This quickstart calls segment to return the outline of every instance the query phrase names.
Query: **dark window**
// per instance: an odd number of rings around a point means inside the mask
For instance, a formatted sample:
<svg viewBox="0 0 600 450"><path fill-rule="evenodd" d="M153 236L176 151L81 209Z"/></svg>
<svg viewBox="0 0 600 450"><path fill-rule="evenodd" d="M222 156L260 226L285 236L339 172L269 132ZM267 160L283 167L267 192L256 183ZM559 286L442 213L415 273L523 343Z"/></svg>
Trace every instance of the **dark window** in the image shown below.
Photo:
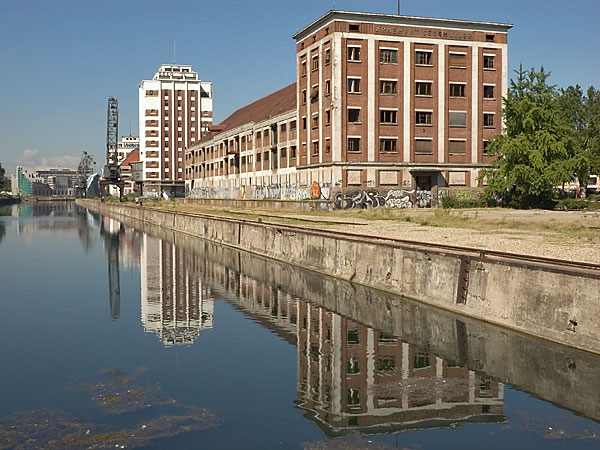
<svg viewBox="0 0 600 450"><path fill-rule="evenodd" d="M358 78L348 78L348 92L351 93L360 93L360 79Z"/></svg>
<svg viewBox="0 0 600 450"><path fill-rule="evenodd" d="M383 124L396 124L397 122L397 111L391 110L380 110L380 123Z"/></svg>
<svg viewBox="0 0 600 450"><path fill-rule="evenodd" d="M348 60L351 61L360 61L360 52L361 48L359 47L348 47Z"/></svg>
<svg viewBox="0 0 600 450"><path fill-rule="evenodd" d="M494 114L492 114L484 113L484 127L494 127Z"/></svg>
<svg viewBox="0 0 600 450"><path fill-rule="evenodd" d="M430 82L416 82L416 95L419 96L431 96L432 94L432 83Z"/></svg>
<svg viewBox="0 0 600 450"><path fill-rule="evenodd" d="M385 95L396 95L397 91L397 81L393 81L381 80L380 83L380 94Z"/></svg>
<svg viewBox="0 0 600 450"><path fill-rule="evenodd" d="M424 111L416 111L416 115L415 122L418 125L431 125L432 123L432 112Z"/></svg>
<svg viewBox="0 0 600 450"><path fill-rule="evenodd" d="M324 64L326 65L330 63L331 57L331 52L329 48L327 48L326 50L325 48L324 60Z"/></svg>
<svg viewBox="0 0 600 450"><path fill-rule="evenodd" d="M349 24L349 31L360 31L360 28L358 24Z"/></svg>
<svg viewBox="0 0 600 450"><path fill-rule="evenodd" d="M466 85L464 84L450 83L449 90L449 96L452 97L465 97L465 89Z"/></svg>
<svg viewBox="0 0 600 450"><path fill-rule="evenodd" d="M397 140L392 138L381 138L380 141L380 152L383 153L396 152L397 150Z"/></svg>
<svg viewBox="0 0 600 450"><path fill-rule="evenodd" d="M494 86L488 85L484 85L484 98L491 99L495 98L494 93Z"/></svg>
<svg viewBox="0 0 600 450"><path fill-rule="evenodd" d="M418 369L430 367L429 356L429 354L425 353L417 352L414 356L413 364L415 369Z"/></svg>
<svg viewBox="0 0 600 450"><path fill-rule="evenodd" d="M347 151L350 152L360 152L360 138L354 138L350 137L349 139L348 137L348 146Z"/></svg>
<svg viewBox="0 0 600 450"><path fill-rule="evenodd" d="M380 63L397 63L397 50L387 49L380 49Z"/></svg>
<svg viewBox="0 0 600 450"><path fill-rule="evenodd" d="M495 67L495 56L493 55L484 55L483 60L483 65L484 69L494 69Z"/></svg>
<svg viewBox="0 0 600 450"><path fill-rule="evenodd" d="M360 109L354 108L349 108L348 111L348 122L353 123L360 123Z"/></svg>
<svg viewBox="0 0 600 450"><path fill-rule="evenodd" d="M432 65L431 61L432 61L432 52L416 51L415 58L415 64L418 65Z"/></svg>

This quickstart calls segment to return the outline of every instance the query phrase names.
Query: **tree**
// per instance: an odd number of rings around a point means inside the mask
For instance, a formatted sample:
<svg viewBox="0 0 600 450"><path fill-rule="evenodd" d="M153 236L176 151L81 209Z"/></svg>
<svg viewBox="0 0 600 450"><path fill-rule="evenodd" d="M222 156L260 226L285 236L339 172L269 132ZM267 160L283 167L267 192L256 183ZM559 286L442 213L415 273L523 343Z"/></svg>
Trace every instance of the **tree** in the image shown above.
<svg viewBox="0 0 600 450"><path fill-rule="evenodd" d="M11 180L5 176L5 169L3 168L1 162L0 165L0 191L10 191L11 189Z"/></svg>
<svg viewBox="0 0 600 450"><path fill-rule="evenodd" d="M488 169L482 170L482 176L487 179L486 198L499 200L506 205L519 208L542 207L552 207L557 185L572 181L579 163L575 156L573 136L569 124L559 112L556 87L546 84L550 73L545 71L543 67L538 71L533 68L526 71L521 67L516 71L516 79L511 80L507 94L503 101L503 117L505 121L505 130L490 142L488 148L489 152L497 157Z"/></svg>
<svg viewBox="0 0 600 450"><path fill-rule="evenodd" d="M559 109L565 120L569 122L572 129L577 162L575 174L579 182L582 196L585 196L587 181L590 174L600 174L600 92L590 85L585 96L580 86L576 85L561 90L558 99Z"/></svg>

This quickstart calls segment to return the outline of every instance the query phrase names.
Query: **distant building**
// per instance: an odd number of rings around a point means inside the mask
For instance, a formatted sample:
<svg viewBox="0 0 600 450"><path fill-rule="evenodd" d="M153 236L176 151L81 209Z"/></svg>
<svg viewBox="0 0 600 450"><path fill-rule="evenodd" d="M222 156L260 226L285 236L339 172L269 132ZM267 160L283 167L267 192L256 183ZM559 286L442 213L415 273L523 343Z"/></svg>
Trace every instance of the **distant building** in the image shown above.
<svg viewBox="0 0 600 450"><path fill-rule="evenodd" d="M16 174L12 179L12 190L13 194L18 195L74 197L75 193L75 188L77 181L77 170L66 168L45 168L17 166L16 170Z"/></svg>
<svg viewBox="0 0 600 450"><path fill-rule="evenodd" d="M130 152L137 149L139 150L139 137L135 136L122 136L121 140L117 143L117 151L118 163L120 163L128 156Z"/></svg>
<svg viewBox="0 0 600 450"><path fill-rule="evenodd" d="M139 149L136 148L128 153L126 157L120 163L120 176L124 184L124 195L132 193L136 191L135 184L132 178L132 170L131 163L139 162Z"/></svg>
<svg viewBox="0 0 600 450"><path fill-rule="evenodd" d="M209 129L212 124L212 83L200 80L197 73L187 65L163 64L150 80L143 80L139 86L139 119L140 141L140 159L143 163L144 194L150 196L159 196L162 190L173 195L183 194L185 176L184 165L184 152L187 147L196 143Z"/></svg>

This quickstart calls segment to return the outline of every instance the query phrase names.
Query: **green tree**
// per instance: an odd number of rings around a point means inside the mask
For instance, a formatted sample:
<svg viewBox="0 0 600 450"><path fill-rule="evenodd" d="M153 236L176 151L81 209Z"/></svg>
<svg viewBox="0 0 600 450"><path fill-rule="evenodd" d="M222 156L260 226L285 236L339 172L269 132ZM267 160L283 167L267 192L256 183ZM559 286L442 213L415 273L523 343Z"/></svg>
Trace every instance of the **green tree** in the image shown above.
<svg viewBox="0 0 600 450"><path fill-rule="evenodd" d="M545 71L543 67L537 72L534 68L524 71L522 66L516 71L516 79L511 79L507 95L503 100L503 117L505 121L505 128L502 133L492 140L488 147L489 152L497 157L488 169L483 169L482 174L487 180L485 194L488 199L500 200L504 205L520 208L543 207L552 207L557 186L573 180L577 165L571 128L559 111L557 88L546 83L550 73Z"/></svg>
<svg viewBox="0 0 600 450"><path fill-rule="evenodd" d="M0 191L10 191L11 189L11 183L10 178L5 177L5 169L3 168L1 162L0 164Z"/></svg>
<svg viewBox="0 0 600 450"><path fill-rule="evenodd" d="M600 92L590 85L585 95L580 85L575 85L561 90L558 99L559 109L565 120L569 122L573 133L576 160L575 175L579 182L582 196L585 196L587 181L590 174L600 174Z"/></svg>

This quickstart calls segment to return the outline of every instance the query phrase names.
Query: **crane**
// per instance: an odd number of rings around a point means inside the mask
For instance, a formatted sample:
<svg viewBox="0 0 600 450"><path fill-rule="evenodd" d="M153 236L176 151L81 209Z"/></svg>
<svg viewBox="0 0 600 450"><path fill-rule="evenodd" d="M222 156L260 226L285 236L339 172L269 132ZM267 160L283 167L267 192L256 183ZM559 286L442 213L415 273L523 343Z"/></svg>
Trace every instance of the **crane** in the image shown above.
<svg viewBox="0 0 600 450"><path fill-rule="evenodd" d="M120 200L122 200L124 184L120 177L120 172L118 160L117 144L118 138L118 100L112 97L108 99L107 120L106 156L106 164L103 170L103 178L99 183L102 200L104 200L105 192L106 187L110 185L117 185L119 189L119 194Z"/></svg>

